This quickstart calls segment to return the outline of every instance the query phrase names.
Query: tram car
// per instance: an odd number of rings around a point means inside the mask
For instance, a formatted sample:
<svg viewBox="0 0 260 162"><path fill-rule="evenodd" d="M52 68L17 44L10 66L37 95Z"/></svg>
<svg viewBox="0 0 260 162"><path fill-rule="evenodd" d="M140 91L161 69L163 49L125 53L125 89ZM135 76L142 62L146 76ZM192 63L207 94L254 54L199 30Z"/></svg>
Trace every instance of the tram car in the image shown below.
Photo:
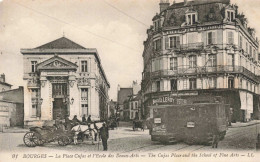
<svg viewBox="0 0 260 162"><path fill-rule="evenodd" d="M223 99L220 97L215 97L205 96L201 97L197 96L196 98L179 99L175 99L174 104L170 105L156 105L150 107L150 112L152 113L150 133L152 141L158 141L164 143L173 143L182 141L188 144L197 144L210 145L213 139L213 135L218 135L220 140L224 139L224 137L228 128L229 116L229 105L224 103Z"/></svg>

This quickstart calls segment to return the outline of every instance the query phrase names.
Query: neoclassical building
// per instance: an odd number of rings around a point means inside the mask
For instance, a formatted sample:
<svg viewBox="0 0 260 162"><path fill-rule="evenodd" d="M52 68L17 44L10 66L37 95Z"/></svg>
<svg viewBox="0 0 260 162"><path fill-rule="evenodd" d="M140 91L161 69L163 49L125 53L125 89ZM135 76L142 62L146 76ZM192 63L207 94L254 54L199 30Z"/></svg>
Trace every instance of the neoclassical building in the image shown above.
<svg viewBox="0 0 260 162"><path fill-rule="evenodd" d="M85 48L64 37L58 39L33 49L21 49L21 53L23 54L24 74L23 78L24 82L24 121L25 125L41 125L45 121L55 120L58 116L63 117L68 115L72 118L76 114L80 120L83 115L91 115L93 120L105 119L107 115L108 92L110 85L107 79L97 50L93 48Z"/></svg>
<svg viewBox="0 0 260 162"><path fill-rule="evenodd" d="M260 78L259 80L260 70L258 55L259 42L255 35L255 30L247 26L247 20L244 14L238 13L238 6L230 4L230 0L197 0L189 1L185 0L182 2L170 4L168 0L161 0L160 4L160 12L153 17L153 26L147 30L147 39L144 43L143 62L144 62L142 84L142 89L144 96L144 103L147 113L149 113L148 107L154 104L154 101L163 101L162 98L166 96L174 98L175 97L196 96L202 94L208 94L218 96L223 96L230 105L233 110L233 120L240 120L245 121L249 120L259 112Z"/></svg>

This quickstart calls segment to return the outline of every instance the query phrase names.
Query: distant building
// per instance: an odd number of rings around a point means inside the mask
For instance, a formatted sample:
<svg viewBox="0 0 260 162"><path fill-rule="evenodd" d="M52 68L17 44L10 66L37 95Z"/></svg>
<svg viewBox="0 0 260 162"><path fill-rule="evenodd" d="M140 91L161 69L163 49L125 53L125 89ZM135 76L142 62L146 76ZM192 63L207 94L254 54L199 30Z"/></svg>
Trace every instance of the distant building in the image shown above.
<svg viewBox="0 0 260 162"><path fill-rule="evenodd" d="M24 124L24 96L23 87L19 87L18 89L14 89L1 92L0 93L0 125L8 127L21 126L25 125Z"/></svg>
<svg viewBox="0 0 260 162"><path fill-rule="evenodd" d="M141 103L142 105L141 100L142 102L141 97L142 97L141 95L141 91L138 91L140 92L135 95L132 95L129 100L128 105L129 103L129 118L130 120L137 119L141 119L142 117L142 110Z"/></svg>
<svg viewBox="0 0 260 162"><path fill-rule="evenodd" d="M143 60L144 64L142 82L142 90L144 97L144 104L146 109L146 113L149 117L149 106L156 104L152 101L160 100L166 96L171 98L196 96L201 94L206 93L216 96L223 96L233 110L233 114L232 119L238 121L246 121L251 120L259 111L260 77L260 63L258 58L259 40L256 38L254 29L247 26L247 19L243 13L238 13L238 6L230 4L230 0L193 0L170 4L168 0L161 0L160 7L160 13L153 16L153 26L147 30L147 38L144 44ZM168 102L159 104L170 104Z"/></svg>
<svg viewBox="0 0 260 162"><path fill-rule="evenodd" d="M130 107L131 106L130 103L131 100L136 97L141 88L141 86L136 82L138 81L133 81L132 86L131 88L120 88L122 87L118 86L118 105L120 112L120 116L122 120L129 120L132 118L130 117L132 112L136 110L131 110ZM134 114L133 116L135 116Z"/></svg>
<svg viewBox="0 0 260 162"><path fill-rule="evenodd" d="M11 89L12 85L7 83L6 82L5 78L5 74L1 74L0 77L0 92L6 91Z"/></svg>
<svg viewBox="0 0 260 162"><path fill-rule="evenodd" d="M23 54L24 72L23 81L24 79L24 103L25 107L24 114L24 119L25 125L41 125L46 121L54 120L59 116L63 118L67 115L72 119L75 114L80 120L83 115L91 115L92 120L102 120L107 118L108 100L109 102L108 92L110 85L105 74L97 49L91 48L85 48L66 38L63 37L38 47L31 49L21 49L21 53Z"/></svg>

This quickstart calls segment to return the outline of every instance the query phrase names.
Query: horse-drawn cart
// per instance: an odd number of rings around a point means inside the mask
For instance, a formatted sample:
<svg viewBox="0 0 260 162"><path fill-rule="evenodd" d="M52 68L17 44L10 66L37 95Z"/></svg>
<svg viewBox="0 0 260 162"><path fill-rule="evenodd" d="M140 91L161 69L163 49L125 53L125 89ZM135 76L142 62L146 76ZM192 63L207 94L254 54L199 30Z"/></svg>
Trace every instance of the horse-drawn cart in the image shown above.
<svg viewBox="0 0 260 162"><path fill-rule="evenodd" d="M50 126L46 127L31 127L29 132L27 132L24 136L23 140L25 145L29 147L41 146L42 145L45 143L48 143L57 141L60 146L65 146L71 143L73 139L74 134L72 132L63 130L58 128L54 126Z"/></svg>
<svg viewBox="0 0 260 162"><path fill-rule="evenodd" d="M134 120L133 123L133 128L134 132L135 130L139 130L137 129L139 128L144 131L144 121L142 120Z"/></svg>

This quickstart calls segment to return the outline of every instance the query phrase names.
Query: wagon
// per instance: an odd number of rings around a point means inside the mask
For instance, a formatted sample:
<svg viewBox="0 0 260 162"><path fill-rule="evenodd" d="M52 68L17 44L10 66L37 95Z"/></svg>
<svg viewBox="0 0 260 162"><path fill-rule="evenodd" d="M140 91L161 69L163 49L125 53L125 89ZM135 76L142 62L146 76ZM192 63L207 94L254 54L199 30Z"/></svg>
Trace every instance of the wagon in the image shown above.
<svg viewBox="0 0 260 162"><path fill-rule="evenodd" d="M65 146L71 143L73 138L73 132L60 129L54 126L47 126L45 127L31 127L29 132L26 133L23 138L24 144L29 147L41 146L45 144L44 143L56 142L57 141L60 146Z"/></svg>
<svg viewBox="0 0 260 162"><path fill-rule="evenodd" d="M138 129L139 128L144 131L144 121L140 120L134 120L133 123L133 129L134 131Z"/></svg>

